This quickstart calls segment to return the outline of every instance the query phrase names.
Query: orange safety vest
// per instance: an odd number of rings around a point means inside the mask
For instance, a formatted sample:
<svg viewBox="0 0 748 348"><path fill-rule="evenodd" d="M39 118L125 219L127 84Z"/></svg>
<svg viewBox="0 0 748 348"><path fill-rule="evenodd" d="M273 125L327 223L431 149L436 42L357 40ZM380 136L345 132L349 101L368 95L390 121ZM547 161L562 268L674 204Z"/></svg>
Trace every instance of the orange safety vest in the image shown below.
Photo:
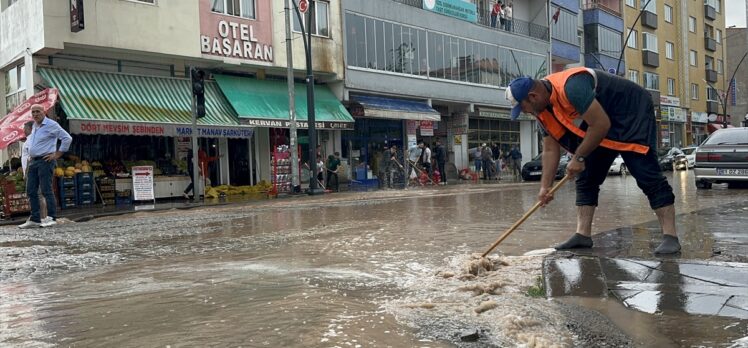
<svg viewBox="0 0 748 348"><path fill-rule="evenodd" d="M569 100L564 87L569 78L580 73L587 73L592 74L595 79L595 83L597 86L597 77L594 70L582 67L573 68L546 76L545 78L551 85L553 89L550 98L550 105L552 106L553 112L546 110L541 113L536 117L551 137L558 141L568 132L570 132L579 137L584 139L586 132L575 125L572 121L581 116L576 110ZM635 143L631 143L612 140L605 137L599 145L606 148L619 151L629 151L639 153L645 155L649 150L649 146Z"/></svg>

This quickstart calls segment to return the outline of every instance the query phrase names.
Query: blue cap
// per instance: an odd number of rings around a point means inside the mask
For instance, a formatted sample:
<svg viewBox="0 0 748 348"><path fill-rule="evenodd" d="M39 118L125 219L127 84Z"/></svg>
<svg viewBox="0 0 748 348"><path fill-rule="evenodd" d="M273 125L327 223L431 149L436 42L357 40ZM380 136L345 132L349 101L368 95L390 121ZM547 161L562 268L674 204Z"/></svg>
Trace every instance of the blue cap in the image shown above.
<svg viewBox="0 0 748 348"><path fill-rule="evenodd" d="M513 107L511 111L511 119L516 120L522 111L520 103L527 97L534 84L534 80L529 77L520 77L511 81L508 88L506 89L505 96Z"/></svg>

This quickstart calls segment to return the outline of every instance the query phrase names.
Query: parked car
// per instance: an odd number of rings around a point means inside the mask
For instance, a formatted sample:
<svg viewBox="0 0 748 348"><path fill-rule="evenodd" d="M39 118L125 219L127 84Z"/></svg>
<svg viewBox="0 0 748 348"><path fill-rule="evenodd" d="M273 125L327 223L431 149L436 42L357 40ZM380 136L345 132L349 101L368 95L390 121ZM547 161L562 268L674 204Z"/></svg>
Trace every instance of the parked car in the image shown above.
<svg viewBox="0 0 748 348"><path fill-rule="evenodd" d="M619 154L614 161L610 166L608 174L615 174L622 175L628 173L627 167L626 166L621 156Z"/></svg>
<svg viewBox="0 0 748 348"><path fill-rule="evenodd" d="M695 152L695 159L694 174L696 187L702 189L710 189L713 183L727 183L731 187L736 187L748 184L748 127L719 129L710 135Z"/></svg>
<svg viewBox="0 0 748 348"><path fill-rule="evenodd" d="M681 153L682 154L675 155L673 158L672 162L673 170L687 170L688 168L688 162L687 158L685 154Z"/></svg>
<svg viewBox="0 0 748 348"><path fill-rule="evenodd" d="M690 169L694 167L695 159L695 153L698 147L687 147L682 149L682 151L686 157L687 162L688 164L688 168Z"/></svg>
<svg viewBox="0 0 748 348"><path fill-rule="evenodd" d="M662 171L670 171L674 170L673 163L678 155L682 155L684 153L680 149L676 147L670 148L662 148L658 150L658 160Z"/></svg>
<svg viewBox="0 0 748 348"><path fill-rule="evenodd" d="M542 173L542 152L528 162L523 165L521 173L523 179L527 181L536 180L540 180ZM558 179L562 178L565 174L567 165L571 158L569 154L564 154L560 156L559 165L555 178Z"/></svg>

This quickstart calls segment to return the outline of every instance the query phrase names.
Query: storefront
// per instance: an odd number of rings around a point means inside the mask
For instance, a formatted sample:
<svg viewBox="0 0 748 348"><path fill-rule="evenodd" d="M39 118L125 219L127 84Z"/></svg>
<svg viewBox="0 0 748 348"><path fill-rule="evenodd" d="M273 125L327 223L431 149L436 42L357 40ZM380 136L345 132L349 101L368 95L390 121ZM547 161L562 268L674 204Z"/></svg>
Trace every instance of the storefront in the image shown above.
<svg viewBox="0 0 748 348"><path fill-rule="evenodd" d="M659 136L660 140L659 147L664 148L676 147L681 148L687 145L686 136L686 110L680 107L680 101L678 97L660 96L660 111Z"/></svg>
<svg viewBox="0 0 748 348"><path fill-rule="evenodd" d="M284 187L288 187L292 170L283 164L284 168L279 169L276 153L280 148L286 157L290 144L289 98L287 80L257 79L227 75L214 75L217 84L230 105L236 112L240 125L255 127L254 147L254 166L259 169L258 178L270 181L277 181L280 177L284 183ZM339 100L326 85L314 85L314 109L318 143L322 148L320 152L324 156L341 151L341 134L354 128L354 120ZM305 84L295 83L295 105L299 158L302 163L309 163L309 147L307 93ZM299 164L301 184L307 183L309 177L303 165Z"/></svg>
<svg viewBox="0 0 748 348"><path fill-rule="evenodd" d="M396 146L402 152L415 145L420 140L430 144L433 149L434 130L439 127L441 118L439 113L425 102L369 95L351 95L347 105L350 112L355 118L354 131L343 135L342 144L343 149L342 156L349 160L352 168L359 168L361 173L371 171L374 176L379 170L379 159L384 147Z"/></svg>
<svg viewBox="0 0 748 348"><path fill-rule="evenodd" d="M527 161L540 151L540 146L539 139L535 130L535 121L533 117L522 113L516 121L511 120L509 109L497 109L477 106L475 112L469 114L468 135L468 155L472 164L472 150L485 143L491 145L497 143L504 153L508 153L514 145L523 153L523 161Z"/></svg>
<svg viewBox="0 0 748 348"><path fill-rule="evenodd" d="M707 138L708 134L706 129L706 125L708 121L708 116L706 112L691 112L691 135L692 145L697 146L699 145Z"/></svg>
<svg viewBox="0 0 748 348"><path fill-rule="evenodd" d="M156 198L179 197L190 181L187 175L187 154L191 147L191 89L189 79L154 77L71 70L40 68L39 72L49 84L59 90L63 113L60 122L74 137L73 145L69 153L79 160L84 160L92 164L95 176L128 177L134 165L148 165L154 167L154 191ZM208 156L217 158L207 168L207 177L212 185L248 185L254 183L249 139L253 138L254 130L251 126L242 125L214 82L206 81L206 116L198 120L197 133L200 140L200 146ZM127 179L116 185L118 190L124 191L128 189Z"/></svg>

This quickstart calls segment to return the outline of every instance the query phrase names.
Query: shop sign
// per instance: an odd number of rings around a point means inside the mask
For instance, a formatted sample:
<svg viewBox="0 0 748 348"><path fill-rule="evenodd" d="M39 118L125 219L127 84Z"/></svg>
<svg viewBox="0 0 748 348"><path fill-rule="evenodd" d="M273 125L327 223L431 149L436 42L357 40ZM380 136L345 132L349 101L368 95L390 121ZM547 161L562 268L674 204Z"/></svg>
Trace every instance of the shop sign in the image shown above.
<svg viewBox="0 0 748 348"><path fill-rule="evenodd" d="M678 97L664 96L660 95L660 104L663 105L673 106L680 107L680 100Z"/></svg>
<svg viewBox="0 0 748 348"><path fill-rule="evenodd" d="M291 122L287 120L255 119L251 118L240 118L240 122L245 125L267 128L290 128ZM354 122L323 121L315 122L316 129L337 130L352 130L354 127ZM296 124L298 129L308 129L308 122L304 121L297 121Z"/></svg>
<svg viewBox="0 0 748 348"><path fill-rule="evenodd" d="M676 107L672 107L663 106L661 109L661 119L664 121L668 121L686 123L686 113L684 109Z"/></svg>
<svg viewBox="0 0 748 348"><path fill-rule="evenodd" d="M692 112L691 115L691 121L694 123L707 123L708 121L708 116L706 112Z"/></svg>
<svg viewBox="0 0 748 348"><path fill-rule="evenodd" d="M155 200L153 178L153 166L132 166L133 193L133 197L135 201Z"/></svg>
<svg viewBox="0 0 748 348"><path fill-rule="evenodd" d="M191 125L157 124L132 123L118 122L70 120L70 132L76 134L128 135L145 136L185 137L193 135ZM236 127L202 126L197 126L197 134L201 137L226 138L250 138L253 134L253 129L248 127Z"/></svg>
<svg viewBox="0 0 748 348"><path fill-rule="evenodd" d="M477 22L477 8L475 4L462 0L423 0L423 9L438 13L447 16L474 23Z"/></svg>
<svg viewBox="0 0 748 348"><path fill-rule="evenodd" d="M415 136L417 131L418 125L418 121L414 120L407 120L406 123L406 131L408 136Z"/></svg>
<svg viewBox="0 0 748 348"><path fill-rule="evenodd" d="M200 51L205 55L270 63L273 63L272 29L270 3L262 1L257 2L256 19L249 19L217 13L211 10L213 1L209 0L200 0Z"/></svg>
<svg viewBox="0 0 748 348"><path fill-rule="evenodd" d="M83 0L70 0L70 24L71 32L75 33L79 32L85 28L84 19L84 4Z"/></svg>
<svg viewBox="0 0 748 348"><path fill-rule="evenodd" d="M433 136L434 134L434 125L433 121L420 121L420 128L421 136Z"/></svg>
<svg viewBox="0 0 748 348"><path fill-rule="evenodd" d="M502 110L496 109L480 108L475 116L485 118L500 119L511 120L510 110ZM535 119L532 116L522 113L521 113L517 119L519 121L531 121Z"/></svg>

